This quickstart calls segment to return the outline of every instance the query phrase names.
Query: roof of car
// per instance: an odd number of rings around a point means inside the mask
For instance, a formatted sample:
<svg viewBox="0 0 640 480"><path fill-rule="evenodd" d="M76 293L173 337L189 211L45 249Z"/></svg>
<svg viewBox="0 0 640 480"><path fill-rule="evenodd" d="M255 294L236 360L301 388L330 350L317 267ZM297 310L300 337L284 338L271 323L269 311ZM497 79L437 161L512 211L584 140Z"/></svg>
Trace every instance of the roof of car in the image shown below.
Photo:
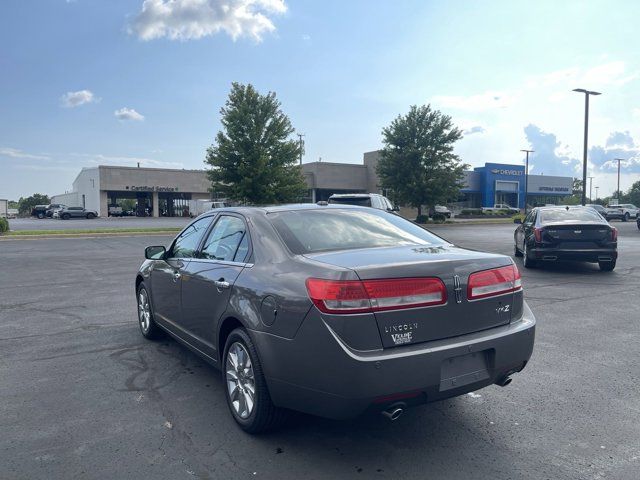
<svg viewBox="0 0 640 480"><path fill-rule="evenodd" d="M328 198L367 198L373 196L379 196L379 194L371 193L355 193L351 194L333 194Z"/></svg>
<svg viewBox="0 0 640 480"><path fill-rule="evenodd" d="M313 203L304 203L302 204L289 204L258 206L243 206L218 208L204 213L203 215L208 215L223 212L233 212L250 214L255 213L270 213L286 211L305 210L337 209L370 210L370 207L366 207L353 205L337 204L318 205Z"/></svg>

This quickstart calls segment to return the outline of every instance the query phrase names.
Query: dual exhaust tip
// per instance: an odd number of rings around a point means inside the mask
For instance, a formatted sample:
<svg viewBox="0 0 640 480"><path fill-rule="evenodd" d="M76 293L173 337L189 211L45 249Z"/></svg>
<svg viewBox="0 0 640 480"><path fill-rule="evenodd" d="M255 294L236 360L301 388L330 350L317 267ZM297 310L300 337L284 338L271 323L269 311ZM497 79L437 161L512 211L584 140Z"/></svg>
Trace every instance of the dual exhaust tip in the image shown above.
<svg viewBox="0 0 640 480"><path fill-rule="evenodd" d="M392 405L386 409L381 412L382 415L391 421L394 421L400 418L404 412L406 405L401 402ZM494 383L501 387L505 387L509 385L512 381L511 375L506 375L500 378Z"/></svg>

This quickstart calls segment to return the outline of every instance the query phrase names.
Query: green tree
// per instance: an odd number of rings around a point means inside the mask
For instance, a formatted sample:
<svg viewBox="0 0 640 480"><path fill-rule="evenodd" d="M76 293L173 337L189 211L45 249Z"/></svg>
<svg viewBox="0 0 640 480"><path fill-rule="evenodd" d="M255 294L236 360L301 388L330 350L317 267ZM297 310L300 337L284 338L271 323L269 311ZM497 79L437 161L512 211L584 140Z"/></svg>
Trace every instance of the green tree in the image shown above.
<svg viewBox="0 0 640 480"><path fill-rule="evenodd" d="M635 181L629 189L625 195L625 203L631 203L637 206L640 206L640 181Z"/></svg>
<svg viewBox="0 0 640 480"><path fill-rule="evenodd" d="M400 115L387 127L382 130L384 147L376 169L383 188L391 189L394 197L398 202L418 209L418 216L422 215L422 205L432 206L457 198L462 185L463 173L467 165L461 163L459 157L453 153L454 143L462 137L462 132L454 126L450 117L428 106L411 106L409 111L405 116Z"/></svg>
<svg viewBox="0 0 640 480"><path fill-rule="evenodd" d="M36 205L46 205L50 204L50 199L47 195L36 193L26 198L20 197L18 204L19 215L27 215L31 214L32 208Z"/></svg>
<svg viewBox="0 0 640 480"><path fill-rule="evenodd" d="M221 110L223 129L218 132L214 144L208 148L205 162L212 167L209 171L213 191L222 192L231 199L252 204L283 203L297 200L304 195L307 188L300 166L297 164L300 152L300 144L291 138L294 130L288 117L282 112L280 103L272 91L263 96L251 85L244 85L234 82L225 105Z"/></svg>
<svg viewBox="0 0 640 480"><path fill-rule="evenodd" d="M9 200L8 203L8 208L18 209L19 208L19 204L18 202L13 200Z"/></svg>

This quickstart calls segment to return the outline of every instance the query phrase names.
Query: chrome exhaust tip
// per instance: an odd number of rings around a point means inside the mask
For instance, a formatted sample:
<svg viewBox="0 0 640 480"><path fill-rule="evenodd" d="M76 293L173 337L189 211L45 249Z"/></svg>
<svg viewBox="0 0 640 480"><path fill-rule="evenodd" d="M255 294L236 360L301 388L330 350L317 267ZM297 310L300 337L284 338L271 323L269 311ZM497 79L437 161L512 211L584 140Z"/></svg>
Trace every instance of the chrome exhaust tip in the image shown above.
<svg viewBox="0 0 640 480"><path fill-rule="evenodd" d="M403 414L404 410L403 406L399 405L393 405L380 413L384 416L390 420L390 421L394 421L398 419Z"/></svg>
<svg viewBox="0 0 640 480"><path fill-rule="evenodd" d="M497 386L505 387L507 386L512 382L512 378L509 376L505 376L503 377L502 377L495 382Z"/></svg>

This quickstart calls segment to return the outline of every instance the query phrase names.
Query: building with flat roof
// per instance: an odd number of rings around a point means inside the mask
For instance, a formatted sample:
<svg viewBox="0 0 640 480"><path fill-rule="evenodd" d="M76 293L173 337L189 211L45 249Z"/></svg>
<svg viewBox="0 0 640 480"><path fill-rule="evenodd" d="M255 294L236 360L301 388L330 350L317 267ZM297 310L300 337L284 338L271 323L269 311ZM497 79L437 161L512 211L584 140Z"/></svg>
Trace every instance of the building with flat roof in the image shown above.
<svg viewBox="0 0 640 480"><path fill-rule="evenodd" d="M71 192L53 196L50 201L71 206L78 206L97 211L100 216L108 216L110 207L115 207L126 199L134 199L136 215L167 216L184 216L190 214L190 200L207 200L216 198L215 192L211 192L211 183L205 170L195 170L107 166L99 166L82 169L74 181ZM380 150L363 153L363 162L359 164L347 163L315 162L303 163L302 170L309 189L307 200L313 202L327 200L333 193L379 193L390 196L381 189L376 167L380 157ZM524 208L524 166L488 163L466 172L460 198L456 202L460 207L475 208L492 206L499 203ZM528 204L535 205L561 202L563 198L572 194L573 178L529 174L528 181Z"/></svg>
<svg viewBox="0 0 640 480"><path fill-rule="evenodd" d="M183 216L188 213L190 200L205 200L211 198L210 188L211 184L205 170L184 170L138 167L102 166L83 168L74 181L72 191L68 193L52 196L50 201L71 206L79 206L96 211L103 217L108 216L109 207L118 205L119 201L125 199L135 199L137 215L165 216Z"/></svg>
<svg viewBox="0 0 640 480"><path fill-rule="evenodd" d="M465 172L460 198L456 202L459 206L469 208L492 207L496 204L506 204L519 208L524 208L525 198L525 167L521 165L486 163L485 165ZM376 167L380 157L381 151L364 152L362 164L331 163L325 162L312 162L303 164L302 168L310 190L309 198L314 202L328 199L332 193L377 193L388 194L380 186L380 182L376 172ZM528 174L528 205L542 205L550 203L556 204L572 194L573 177L565 177Z"/></svg>

